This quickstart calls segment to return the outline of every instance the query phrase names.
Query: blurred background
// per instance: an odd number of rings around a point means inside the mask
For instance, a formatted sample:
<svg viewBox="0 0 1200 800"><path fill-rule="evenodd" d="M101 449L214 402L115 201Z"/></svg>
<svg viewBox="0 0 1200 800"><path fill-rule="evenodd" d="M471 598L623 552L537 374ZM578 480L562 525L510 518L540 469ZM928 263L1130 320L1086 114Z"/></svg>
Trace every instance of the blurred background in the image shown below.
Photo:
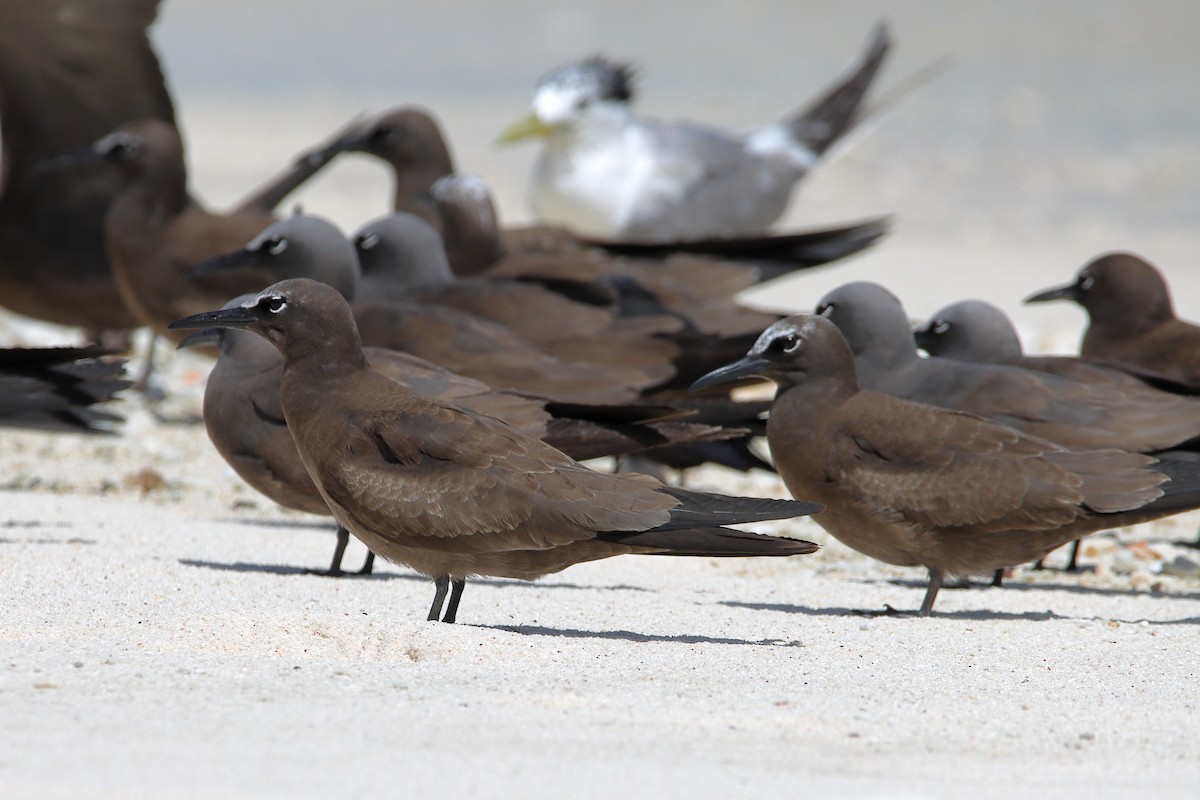
<svg viewBox="0 0 1200 800"><path fill-rule="evenodd" d="M1181 314L1200 320L1200 273L1192 267L1200 248L1200 113L1200 4L1184 0L1132 3L1085 0L977 2L934 0L671 2L534 3L530 2L343 0L337 4L307 0L166 0L152 33L180 111L196 193L217 208L232 201L355 114L410 102L427 106L442 119L461 171L479 173L493 185L505 222L529 220L524 196L537 146L495 147L492 141L506 124L525 113L535 79L561 62L598 51L636 63L641 113L740 128L770 121L807 102L855 58L877 20L889 20L896 44L878 86L884 90L940 59L950 58L949 69L881 113L803 183L784 222L801 228L894 212L895 233L866 255L750 294L748 300L781 308L809 308L826 289L856 278L876 279L895 290L915 317L962 297L985 296L1014 313L1032 347L1074 348L1084 315L1072 306L1022 308L1019 298L1047 285L1066 282L1083 262L1108 249L1130 249L1147 257L1167 273ZM351 229L388 210L389 188L383 169L359 156L346 157L297 196L305 208Z"/></svg>

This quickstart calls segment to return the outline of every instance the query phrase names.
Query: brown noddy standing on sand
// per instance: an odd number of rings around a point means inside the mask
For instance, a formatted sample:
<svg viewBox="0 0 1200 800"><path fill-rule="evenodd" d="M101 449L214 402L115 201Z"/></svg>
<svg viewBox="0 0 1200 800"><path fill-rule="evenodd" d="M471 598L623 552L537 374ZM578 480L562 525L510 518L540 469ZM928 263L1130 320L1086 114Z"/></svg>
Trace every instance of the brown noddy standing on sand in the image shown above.
<svg viewBox="0 0 1200 800"><path fill-rule="evenodd" d="M824 229L767 235L711 238L650 243L583 239L561 227L541 225L504 229L504 253L517 257L526 249L545 250L551 241L558 248L587 250L656 259L680 252L746 261L743 270L754 272L756 282L841 259L871 246L887 231L889 220L882 218ZM347 128L345 135L312 151L311 156L325 162L342 152L358 152L381 159L390 167L394 177L393 210L414 213L434 224L435 218L421 194L429 190L439 178L454 174L453 160L438 122L429 110L410 106L390 109ZM481 250L459 250L459 242L443 230L456 274L475 274L492 266Z"/></svg>
<svg viewBox="0 0 1200 800"><path fill-rule="evenodd" d="M281 397L285 417L306 467L338 521L378 554L433 578L437 589L428 619L440 617L448 588L453 587L443 621L453 622L467 576L488 575L531 580L580 562L625 553L710 555L791 555L815 551L816 544L727 529L725 525L794 517L821 510L808 502L727 497L672 488L644 475L595 473L544 442L494 418L418 396L368 367L348 302L330 286L299 278L270 286L246 306L196 315L174 324L176 328L228 327L249 330L271 341L285 357Z"/></svg>
<svg viewBox="0 0 1200 800"><path fill-rule="evenodd" d="M1100 256L1081 268L1072 284L1042 291L1026 298L1025 303L1071 300L1083 307L1089 315L1089 324L1081 343L1080 354L1086 357L1129 364L1167 376L1192 387L1200 387L1200 327L1176 316L1166 281L1160 271L1145 260L1131 253L1115 252Z"/></svg>
<svg viewBox="0 0 1200 800"><path fill-rule="evenodd" d="M124 304L112 277L104 244L104 221L109 203L123 183L114 173L81 175L41 171L35 165L62 152L86 145L131 119L153 118L174 125L174 110L157 59L145 32L156 16L158 0L6 0L0 4L0 137L3 141L3 161L0 165L0 304L23 315L86 329L90 334L136 328L142 323Z"/></svg>
<svg viewBox="0 0 1200 800"><path fill-rule="evenodd" d="M114 394L132 384L124 376L124 359L103 358L112 352L95 345L79 347L35 348L0 348L0 425L51 431L79 433L114 433L113 427L122 417L96 406L114 399Z"/></svg>
<svg viewBox="0 0 1200 800"><path fill-rule="evenodd" d="M929 614L945 575L982 573L1033 560L1062 544L1094 531L1147 521L1200 506L1200 468L1195 463L1171 461L1113 449L1075 451L979 417L861 389L856 378L854 354L834 323L821 317L800 314L770 326L744 358L699 380L696 389L755 376L776 382L778 389L768 423L768 439L778 472L794 495L811 498L827 507L812 518L846 545L889 564L927 567L930 578L920 613Z"/></svg>
<svg viewBox="0 0 1200 800"><path fill-rule="evenodd" d="M938 357L920 358L908 319L899 300L881 285L856 281L827 293L816 307L819 314L832 320L845 337L853 353L861 387L916 401L973 413L1071 448L1086 449L1112 447L1133 452L1152 452L1178 448L1194 449L1200 442L1200 400L1139 385L1092 384L1012 366L962 362Z"/></svg>
<svg viewBox="0 0 1200 800"><path fill-rule="evenodd" d="M206 381L203 414L208 435L218 452L247 484L282 506L315 514L331 514L303 465L285 421L280 397L283 357L271 343L246 331L214 329L195 332L182 341L180 347L215 341L219 347L217 360ZM663 407L561 405L533 396L493 390L481 382L458 375L407 353L379 348L364 348L370 367L421 396L456 405L502 419L578 459L631 454L675 443L722 439L737 435L739 431L676 420L680 412ZM337 546L327 575L336 577L344 574L341 566L349 535L339 524ZM226 308L239 306L254 296L248 294L226 304ZM373 563L372 553L358 574L370 574Z"/></svg>

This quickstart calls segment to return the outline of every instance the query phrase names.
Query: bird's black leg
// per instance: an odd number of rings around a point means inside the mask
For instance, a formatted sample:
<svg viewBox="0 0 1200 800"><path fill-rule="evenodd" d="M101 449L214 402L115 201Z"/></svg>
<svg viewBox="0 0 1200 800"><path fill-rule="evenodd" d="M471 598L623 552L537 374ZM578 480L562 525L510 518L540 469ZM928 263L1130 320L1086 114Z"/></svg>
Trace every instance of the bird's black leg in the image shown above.
<svg viewBox="0 0 1200 800"><path fill-rule="evenodd" d="M445 614L442 620L445 623L454 623L456 620L456 616L458 608L465 585L465 578L454 579L451 583L451 591Z"/></svg>
<svg viewBox="0 0 1200 800"><path fill-rule="evenodd" d="M991 584L994 587L1003 587L1004 572L1004 568L999 568L994 571L993 578Z"/></svg>
<svg viewBox="0 0 1200 800"><path fill-rule="evenodd" d="M331 565L326 575L330 577L340 577L344 574L341 567L345 552L347 548L349 540L349 532L345 527L339 524L336 533L336 543Z"/></svg>
<svg viewBox="0 0 1200 800"><path fill-rule="evenodd" d="M375 559L375 552L368 550L368 554L363 565L356 574L361 575L371 575L373 572L373 567Z"/></svg>
<svg viewBox="0 0 1200 800"><path fill-rule="evenodd" d="M1044 559L1039 559L1034 563L1033 568L1035 571L1039 571L1044 570Z"/></svg>
<svg viewBox="0 0 1200 800"><path fill-rule="evenodd" d="M929 570L929 580L926 593L920 611L920 616L926 616L930 615L934 602L943 582L944 574L941 569L931 567Z"/></svg>
<svg viewBox="0 0 1200 800"><path fill-rule="evenodd" d="M442 607L444 603L449 585L449 575L442 575L434 579L435 587L435 595L427 620L430 621L436 621L440 618Z"/></svg>
<svg viewBox="0 0 1200 800"><path fill-rule="evenodd" d="M1078 566L1077 562L1082 540L1078 539L1072 543L1069 559L1065 569L1066 572L1073 572L1077 571Z"/></svg>
<svg viewBox="0 0 1200 800"><path fill-rule="evenodd" d="M155 393L151 386L150 382L153 371L155 346L159 338L157 334L152 333L146 349L145 360L141 371L131 388L146 395L151 399L162 399L154 397Z"/></svg>

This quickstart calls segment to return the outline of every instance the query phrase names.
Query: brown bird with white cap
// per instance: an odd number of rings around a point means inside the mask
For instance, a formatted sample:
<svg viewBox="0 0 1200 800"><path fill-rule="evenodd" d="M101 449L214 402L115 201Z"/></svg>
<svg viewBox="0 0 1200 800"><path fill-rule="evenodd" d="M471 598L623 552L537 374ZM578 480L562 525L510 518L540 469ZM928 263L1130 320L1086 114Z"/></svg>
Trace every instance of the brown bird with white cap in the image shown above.
<svg viewBox="0 0 1200 800"><path fill-rule="evenodd" d="M249 330L270 340L285 357L281 397L285 417L307 469L337 520L376 553L432 577L437 588L429 619L439 618L450 585L454 585L443 621L453 621L467 576L490 575L532 580L576 563L627 553L723 556L800 554L815 551L813 543L754 534L723 526L799 516L821 510L809 502L730 497L671 488L645 475L595 473L551 446L499 420L418 396L368 367L349 305L336 290L311 280L297 279L274 284L244 306L200 314L174 323L173 328L231 327Z"/></svg>
<svg viewBox="0 0 1200 800"><path fill-rule="evenodd" d="M1146 521L1200 506L1200 464L1169 461L1113 449L1074 451L979 417L859 389L852 350L833 322L819 316L797 315L770 326L744 358L699 380L695 389L756 376L776 382L778 390L768 423L768 439L777 470L794 496L811 498L827 507L812 518L846 545L889 564L926 567L930 578L920 613L930 613L945 575L982 573L1036 559L1058 546L1093 531Z"/></svg>

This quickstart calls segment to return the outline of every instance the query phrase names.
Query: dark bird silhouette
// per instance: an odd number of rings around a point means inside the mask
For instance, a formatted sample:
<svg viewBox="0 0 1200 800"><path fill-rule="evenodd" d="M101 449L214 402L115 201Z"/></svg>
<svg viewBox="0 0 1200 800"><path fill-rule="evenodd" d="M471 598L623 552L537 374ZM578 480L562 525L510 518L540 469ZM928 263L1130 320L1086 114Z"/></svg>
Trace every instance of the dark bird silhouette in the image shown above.
<svg viewBox="0 0 1200 800"><path fill-rule="evenodd" d="M1184 447L1194 448L1200 435L1200 401L1136 384L1128 386L1090 383L1006 365L961 362L939 357L920 358L907 317L898 299L878 284L856 282L837 288L821 299L817 312L835 322L854 352L858 379L863 388L930 404L974 413L1071 448L1086 449L1112 447L1133 452L1152 452Z"/></svg>
<svg viewBox="0 0 1200 800"><path fill-rule="evenodd" d="M859 389L852 350L833 322L817 316L798 315L772 325L744 358L697 381L696 389L757 375L775 382L778 388L768 423L768 439L777 469L794 496L812 498L827 507L813 518L846 545L889 564L927 567L930 579L920 613L929 614L945 575L986 572L1036 559L1057 546L1094 531L1152 520L1200 505L1200 470L1194 462L1162 460L1112 449L1076 451L973 415Z"/></svg>
<svg viewBox="0 0 1200 800"><path fill-rule="evenodd" d="M1130 253L1116 252L1100 256L1080 269L1073 283L1034 294L1026 299L1027 304L1061 299L1075 301L1087 311L1090 322L1081 342L1081 354L1086 357L1128 364L1166 376L1191 387L1200 387L1200 327L1176 317L1167 284L1159 270L1143 259Z"/></svg>
<svg viewBox="0 0 1200 800"><path fill-rule="evenodd" d="M104 358L112 352L99 346L0 349L0 425L50 431L80 433L112 433L122 417L98 406L113 400L115 394L132 383L124 377L124 359Z"/></svg>
<svg viewBox="0 0 1200 800"><path fill-rule="evenodd" d="M153 118L173 127L175 111L145 30L155 19L158 0L6 0L0 4L0 137L3 141L3 161L0 165L0 304L20 314L65 325L80 326L93 333L138 327L141 321L125 306L113 278L104 242L104 221L110 202L124 184L119 174L98 171L85 175L36 169L41 161L92 142L129 120Z"/></svg>
<svg viewBox="0 0 1200 800"><path fill-rule="evenodd" d="M270 286L245 306L197 315L175 323L176 328L228 327L249 330L271 341L285 357L281 394L284 415L306 467L336 519L375 552L435 579L436 592L429 619L440 617L447 590L454 585L443 621L453 621L467 576L482 574L533 580L576 563L623 553L718 555L790 555L815 551L816 545L727 529L725 525L798 516L820 510L811 503L728 497L670 488L644 475L594 473L551 446L499 420L419 396L369 368L348 302L332 287L300 278Z"/></svg>

